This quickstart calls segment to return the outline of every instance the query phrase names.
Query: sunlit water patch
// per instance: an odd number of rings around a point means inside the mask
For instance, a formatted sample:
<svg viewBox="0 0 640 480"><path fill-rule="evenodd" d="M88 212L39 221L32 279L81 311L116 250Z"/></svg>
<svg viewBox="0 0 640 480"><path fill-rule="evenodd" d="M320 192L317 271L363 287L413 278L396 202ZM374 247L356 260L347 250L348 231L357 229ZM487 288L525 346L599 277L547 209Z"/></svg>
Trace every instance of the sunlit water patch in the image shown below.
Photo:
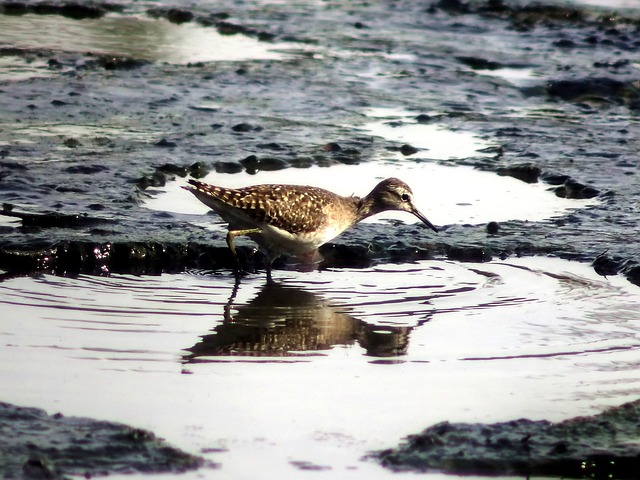
<svg viewBox="0 0 640 480"><path fill-rule="evenodd" d="M414 191L416 204L436 225L459 224L479 224L491 221L523 220L537 221L559 216L572 209L582 208L595 204L597 200L576 200L557 197L544 184L528 184L510 177L501 177L489 172L483 172L465 167L451 167L426 162L420 163L409 161L380 161L359 166L341 165L324 168L315 166L307 169L289 169L277 171L261 171L254 175L244 172L233 174L212 173L200 180L213 184L231 188L236 188L265 183L300 184L322 187L340 194L364 196L382 179L389 177L397 177L406 181ZM210 209L182 188L188 180L179 178L162 188L148 190L152 195L145 202L145 206L154 210L201 215ZM411 215L398 212L385 212L369 219L364 222L378 222L388 219L399 219L413 224L418 220ZM223 225L218 217L203 217L199 222L220 230Z"/></svg>
<svg viewBox="0 0 640 480"><path fill-rule="evenodd" d="M110 14L100 18L76 20L56 15L45 15L27 14L18 16L0 15L0 45L22 48L42 49L123 56L150 61L183 64L195 62L260 60L281 60L288 57L283 51L291 46L284 44L269 44L240 34L230 35L221 35L213 28L204 27L194 23L175 24L164 19L156 19L143 16L128 16L117 14ZM44 37L41 32L48 32Z"/></svg>
<svg viewBox="0 0 640 480"><path fill-rule="evenodd" d="M442 125L417 123L413 112L388 108L375 108L364 112L372 121L361 127L363 131L392 142L407 143L424 150L409 158L398 152L388 152L381 144L379 157L361 165L336 165L329 167L292 168L274 171L243 172L231 174L212 173L201 179L207 183L232 188L271 183L313 185L344 195L365 196L382 178L397 177L407 182L414 191L416 204L435 224L479 224L492 221L524 220L539 221L562 215L572 209L583 208L598 203L597 199L580 200L559 198L543 183L528 184L514 178L477 170L470 167L443 165L430 160L444 160L474 156L488 156L482 150L495 145L489 141L479 138L471 132L453 131ZM144 203L146 207L156 210L192 214L203 214L210 210L182 188L186 185L187 179L178 179L162 188L147 191L153 195ZM418 220L411 215L397 212L386 212L364 221L375 222L392 218L414 223Z"/></svg>
<svg viewBox="0 0 640 480"><path fill-rule="evenodd" d="M409 144L424 151L416 154L417 157L425 157L429 159L443 160L476 157L491 156L491 153L482 152L482 150L497 145L469 131L452 130L443 124L433 123L420 123L415 119L416 113L396 108L380 108L371 108L364 111L365 115L374 120L362 126L361 130L373 135L382 137L390 141Z"/></svg>
<svg viewBox="0 0 640 480"><path fill-rule="evenodd" d="M270 478L305 477L376 479L389 477L379 466L359 460L369 450L395 445L401 437L443 420L491 422L524 417L556 420L596 412L605 407L637 399L640 392L639 362L640 332L636 315L640 291L621 278L599 278L589 266L551 259L534 258L478 264L432 261L367 269L314 272L274 272L278 285L268 287L261 275L246 276L237 286L231 274L198 272L150 277L125 276L61 278L46 275L5 279L0 285L0 382L5 386L1 400L63 413L124 422L151 430L177 446L218 462L226 478Z"/></svg>
<svg viewBox="0 0 640 480"><path fill-rule="evenodd" d="M531 68L525 68L503 67L505 68L487 69L478 69L474 70L475 74L501 78L509 82L514 85L522 87L535 85L541 81L542 74Z"/></svg>
<svg viewBox="0 0 640 480"><path fill-rule="evenodd" d="M598 7L609 10L613 9L628 9L637 11L640 7L640 3L636 0L569 0L569 2L578 5L584 5L594 7ZM560 3L566 3L568 2L557 2Z"/></svg>

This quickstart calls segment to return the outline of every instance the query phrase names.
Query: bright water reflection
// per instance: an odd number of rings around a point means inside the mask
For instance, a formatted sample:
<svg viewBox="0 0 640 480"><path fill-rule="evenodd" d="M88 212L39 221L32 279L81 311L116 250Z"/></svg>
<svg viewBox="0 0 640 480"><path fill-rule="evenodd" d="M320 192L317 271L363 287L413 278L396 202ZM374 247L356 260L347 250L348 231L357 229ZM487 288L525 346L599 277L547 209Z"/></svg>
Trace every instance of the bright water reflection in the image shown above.
<svg viewBox="0 0 640 480"><path fill-rule="evenodd" d="M636 320L640 291L621 278L602 279L589 266L557 260L534 258L476 264L434 261L361 269L312 272L274 272L279 285L266 287L263 276L246 276L237 288L231 275L201 272L153 277L124 276L63 278L44 275L31 278L9 278L0 284L0 381L4 387L2 401L76 415L120 421L153 430L173 444L221 463L227 478L250 478L256 471L267 472L263 478L284 478L292 474L370 479L388 478L388 471L359 460L366 451L393 445L403 436L445 419L452 421L497 421L523 417L560 420L639 398L640 390L639 366L640 328ZM328 467L306 474L302 464Z"/></svg>
<svg viewBox="0 0 640 480"><path fill-rule="evenodd" d="M184 64L195 62L261 60L281 60L287 57L284 53L274 51L274 46L240 34L223 36L212 27L207 28L194 23L175 24L163 19L156 19L143 16L129 16L112 13L101 18L77 20L56 15L42 15L30 14L15 16L0 14L0 45L32 49L44 49L121 56L151 61ZM281 51L292 46L285 44L277 44ZM47 32L46 39L42 37L42 32Z"/></svg>

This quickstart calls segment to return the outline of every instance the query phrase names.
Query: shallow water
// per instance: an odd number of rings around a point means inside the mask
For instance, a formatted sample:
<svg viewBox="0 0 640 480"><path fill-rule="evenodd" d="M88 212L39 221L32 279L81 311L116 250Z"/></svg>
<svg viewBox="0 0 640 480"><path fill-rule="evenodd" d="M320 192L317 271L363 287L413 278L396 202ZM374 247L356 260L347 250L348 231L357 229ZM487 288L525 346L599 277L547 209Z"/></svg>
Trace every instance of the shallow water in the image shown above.
<svg viewBox="0 0 640 480"><path fill-rule="evenodd" d="M389 447L406 435L443 420L490 422L522 417L557 420L590 413L637 398L640 391L637 351L640 341L636 310L640 291L621 278L599 278L589 266L555 259L531 258L469 265L439 260L364 269L314 272L276 271L277 286L268 287L260 274L244 277L236 289L231 274L198 272L150 277L126 276L64 278L46 275L6 279L0 286L0 343L0 383L13 386L4 390L3 401L76 415L113 420L152 430L175 445L219 463L228 478L252 478L258 468L266 478L282 478L293 473L350 478L386 478L390 473L360 458L371 450Z"/></svg>
<svg viewBox="0 0 640 480"><path fill-rule="evenodd" d="M101 18L77 20L58 16L28 14L19 16L0 15L0 28L3 44L21 48L43 48L42 32L47 31L46 48L69 52L90 52L94 54L110 54L157 62L166 62L176 64L185 64L194 62L265 60L280 60L288 57L283 52L292 46L282 43L278 45L279 52L274 51L274 46L240 34L230 35L221 35L213 28L209 28L190 23L178 25L167 20L151 18L141 15L130 15L110 14ZM0 76L2 80L24 78L20 69L15 69L13 73L7 72Z"/></svg>

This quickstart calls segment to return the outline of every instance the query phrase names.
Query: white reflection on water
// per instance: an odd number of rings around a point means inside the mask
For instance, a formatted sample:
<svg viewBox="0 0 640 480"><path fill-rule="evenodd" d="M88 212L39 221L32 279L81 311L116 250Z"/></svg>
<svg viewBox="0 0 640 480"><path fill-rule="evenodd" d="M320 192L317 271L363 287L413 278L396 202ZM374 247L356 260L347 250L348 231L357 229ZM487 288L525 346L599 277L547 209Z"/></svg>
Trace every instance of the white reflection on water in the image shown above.
<svg viewBox="0 0 640 480"><path fill-rule="evenodd" d="M126 276L65 278L48 276L6 279L0 286L0 382L3 386L3 401L76 415L120 421L150 429L177 446L219 462L228 478L249 478L265 471L263 478L283 478L297 471L301 461L331 467L325 474L314 470L313 476L375 479L388 477L388 471L358 460L367 450L388 447L406 435L442 420L491 422L522 417L557 419L598 412L603 407L638 398L640 390L639 366L640 329L636 312L640 291L621 278L602 279L589 266L557 260L532 258L479 264L432 261L403 265L385 265L370 269L311 272L279 272L280 285L271 291L261 276L246 276L236 291L230 274L190 274L143 277Z"/></svg>
<svg viewBox="0 0 640 480"><path fill-rule="evenodd" d="M277 44L278 53L273 45L239 34L233 35L221 35L212 27L204 27L191 22L178 25L163 19L156 19L143 16L129 16L118 14L110 14L101 18L76 20L56 15L42 15L30 14L15 16L0 14L1 45L23 48L42 49L132 57L138 59L179 64L195 62L262 60L281 60L288 57L282 51L292 46L287 44ZM48 32L44 37L41 32Z"/></svg>

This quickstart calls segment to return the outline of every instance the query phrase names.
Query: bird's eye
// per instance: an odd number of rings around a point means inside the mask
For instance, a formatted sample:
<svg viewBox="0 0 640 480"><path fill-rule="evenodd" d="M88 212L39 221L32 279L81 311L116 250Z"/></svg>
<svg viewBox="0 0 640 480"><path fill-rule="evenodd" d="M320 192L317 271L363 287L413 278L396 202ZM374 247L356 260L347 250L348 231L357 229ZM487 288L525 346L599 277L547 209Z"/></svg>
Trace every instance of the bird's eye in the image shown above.
<svg viewBox="0 0 640 480"><path fill-rule="evenodd" d="M411 199L409 194L405 193L404 192L401 196L402 201L407 202L411 201L409 200Z"/></svg>

